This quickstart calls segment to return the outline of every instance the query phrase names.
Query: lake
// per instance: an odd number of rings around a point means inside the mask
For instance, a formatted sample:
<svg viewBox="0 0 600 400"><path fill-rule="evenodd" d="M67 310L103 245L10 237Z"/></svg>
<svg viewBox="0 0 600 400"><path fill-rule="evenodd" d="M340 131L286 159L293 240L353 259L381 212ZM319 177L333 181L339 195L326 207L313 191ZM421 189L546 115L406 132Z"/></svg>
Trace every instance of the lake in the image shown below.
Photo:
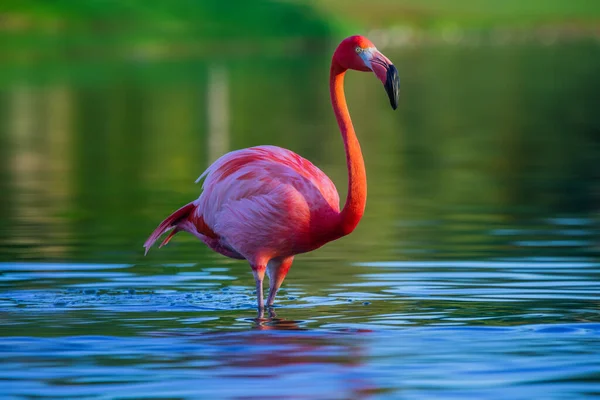
<svg viewBox="0 0 600 400"><path fill-rule="evenodd" d="M347 176L342 145L329 102L328 67L333 44L295 47L283 55L263 49L224 53L221 57L99 57L93 63L78 55L24 68L3 66L0 90L0 347L0 398L334 398L414 398L567 399L600 395L600 103L600 44L593 39L575 42L408 46L383 50L399 69L401 89L399 110L392 112L381 84L369 74L348 73L346 85L347 98L366 161L369 189L366 214L354 233L309 254L298 256L277 298L274 314L257 319L253 279L247 264L214 254L190 235L180 234L167 246L144 257L142 244L162 218L198 196L201 188L193 182L212 161L229 150L268 143L289 148L311 160L332 178L344 200Z"/></svg>

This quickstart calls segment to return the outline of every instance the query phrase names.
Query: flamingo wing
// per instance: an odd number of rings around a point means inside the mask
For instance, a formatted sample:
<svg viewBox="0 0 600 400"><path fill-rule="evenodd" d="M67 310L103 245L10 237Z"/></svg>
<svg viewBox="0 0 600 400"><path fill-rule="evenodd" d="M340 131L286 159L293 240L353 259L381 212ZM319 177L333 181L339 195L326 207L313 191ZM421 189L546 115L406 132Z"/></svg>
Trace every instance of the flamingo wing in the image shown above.
<svg viewBox="0 0 600 400"><path fill-rule="evenodd" d="M270 258L293 255L320 247L319 232L327 231L325 224L332 222L339 213L339 197L334 184L323 172L307 160L291 151L274 146L259 146L231 152L218 159L198 178L197 182L204 178L203 192L197 202L197 212L207 225L219 238L219 244L240 254L251 262L258 256Z"/></svg>

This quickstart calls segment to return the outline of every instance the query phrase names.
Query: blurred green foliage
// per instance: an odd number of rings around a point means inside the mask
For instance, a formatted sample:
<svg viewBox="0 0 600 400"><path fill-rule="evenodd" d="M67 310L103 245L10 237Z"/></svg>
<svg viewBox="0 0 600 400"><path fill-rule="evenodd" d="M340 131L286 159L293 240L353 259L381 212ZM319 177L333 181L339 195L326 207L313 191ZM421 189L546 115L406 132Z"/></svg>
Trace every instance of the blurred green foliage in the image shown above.
<svg viewBox="0 0 600 400"><path fill-rule="evenodd" d="M307 5L261 0L246 1L242 0L130 0L126 1L104 0L5 0L1 7L2 12L16 14L30 19L22 23L37 23L40 30L67 27L73 33L87 33L142 32L148 35L160 35L167 38L180 37L181 35L215 39L230 38L259 38L271 36L286 37L295 37L300 35L319 36L329 35L331 31L325 18Z"/></svg>
<svg viewBox="0 0 600 400"><path fill-rule="evenodd" d="M138 0L124 1L102 0L6 0L0 6L0 85L26 81L41 82L65 79L91 83L113 74L106 74L111 70L118 74L125 69L138 76L146 76L148 71L140 71L140 65L157 60L206 59L246 58L257 54L280 56L318 44L335 35L333 25L313 7L301 4L260 0L249 1L193 0ZM152 68L150 74L173 74L172 66L166 66L163 71ZM178 65L175 69L186 67Z"/></svg>
<svg viewBox="0 0 600 400"><path fill-rule="evenodd" d="M4 19L9 15L26 15L29 20L24 23L35 23L43 29L69 24L78 31L85 32L90 28L110 30L133 31L142 27L147 28L151 26L164 35L192 34L203 37L222 38L242 36L252 38L274 35L288 37L303 35L320 36L330 34L333 26L340 27L340 21L353 21L357 27L382 28L397 24L410 23L427 28L442 23L454 23L463 25L550 24L562 23L575 24L587 24L600 22L600 3L587 0L508 0L504 1L472 0L375 0L367 2L360 0L297 0L293 1L273 0L201 0L131 0L127 1L105 0L4 0L0 6Z"/></svg>
<svg viewBox="0 0 600 400"><path fill-rule="evenodd" d="M449 24L469 27L518 26L533 26L545 24L560 24L577 25L598 24L600 20L600 2L587 0L504 0L500 1L486 0L376 0L372 1L354 0L311 0L311 4L329 14L337 15L365 27L374 28L386 27L397 24L408 24L427 29Z"/></svg>

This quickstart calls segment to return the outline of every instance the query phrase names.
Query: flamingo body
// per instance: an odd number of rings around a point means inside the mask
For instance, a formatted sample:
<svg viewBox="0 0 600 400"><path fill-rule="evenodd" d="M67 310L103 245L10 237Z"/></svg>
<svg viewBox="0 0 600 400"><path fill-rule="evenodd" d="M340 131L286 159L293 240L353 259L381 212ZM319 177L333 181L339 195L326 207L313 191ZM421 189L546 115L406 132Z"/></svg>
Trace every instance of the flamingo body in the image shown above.
<svg viewBox="0 0 600 400"><path fill-rule="evenodd" d="M294 255L314 250L353 231L363 214L366 202L366 175L360 146L354 132L343 94L343 80L346 69L372 71L384 83L393 107L397 104L397 77L395 69L389 60L379 53L369 40L360 35L344 39L334 54L331 70L330 89L334 111L339 124L346 152L349 176L349 191L344 208L340 211L339 196L334 184L323 172L309 161L289 150L274 146L258 146L227 153L214 162L196 181L204 180L200 197L171 214L155 230L144 244L147 252L163 233L172 232L160 245L165 246L178 231L185 231L194 235L215 251L228 257L248 260L256 281L258 308L263 309L262 285L264 273L270 277L270 290L267 304L272 305L276 294L292 264Z"/></svg>
<svg viewBox="0 0 600 400"><path fill-rule="evenodd" d="M203 241L210 247L219 252L220 248L227 248L254 264L259 263L261 258L286 257L316 249L332 239L321 234L331 232L331 226L339 215L339 197L334 184L323 172L306 159L289 150L274 146L260 146L231 152L218 159L199 179L205 177L202 194L196 202L196 216L201 217L217 236L216 238L206 237Z"/></svg>

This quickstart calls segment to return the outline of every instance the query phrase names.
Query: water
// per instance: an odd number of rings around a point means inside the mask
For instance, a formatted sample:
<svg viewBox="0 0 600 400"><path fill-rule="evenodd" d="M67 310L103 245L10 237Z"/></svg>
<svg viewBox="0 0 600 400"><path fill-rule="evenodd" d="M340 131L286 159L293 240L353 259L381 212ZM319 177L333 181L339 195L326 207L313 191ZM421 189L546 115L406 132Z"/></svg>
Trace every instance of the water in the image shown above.
<svg viewBox="0 0 600 400"><path fill-rule="evenodd" d="M330 175L344 197L346 176L343 152L327 98L328 49L310 55L302 51L279 58L265 54L221 60L174 60L112 64L96 70L74 63L64 75L44 81L36 70L0 89L0 358L0 398L523 398L573 398L600 395L600 230L598 226L600 133L597 42L567 44L465 47L441 46L386 51L402 75L401 102L398 112L391 112L383 89L370 75L348 75L348 100L364 150L370 184L366 216L353 234L297 259L280 292L274 314L257 318L252 276L246 264L213 254L189 235L179 234L168 246L143 256L142 242L164 216L199 195L194 180L215 156L232 149L266 143L288 147L312 160Z"/></svg>
<svg viewBox="0 0 600 400"><path fill-rule="evenodd" d="M191 398L204 397L243 398L252 397L349 398L373 397L530 398L545 392L544 398L562 398L599 393L600 325L598 321L599 263L588 260L547 260L526 259L495 261L374 262L353 266L352 282L318 285L318 278L290 279L280 295L275 317L254 320L254 294L241 266L176 265L155 267L151 272L134 265L1 263L3 289L0 304L4 320L0 348L4 360L0 369L3 396L79 398ZM300 262L295 268L316 274L320 263Z"/></svg>

